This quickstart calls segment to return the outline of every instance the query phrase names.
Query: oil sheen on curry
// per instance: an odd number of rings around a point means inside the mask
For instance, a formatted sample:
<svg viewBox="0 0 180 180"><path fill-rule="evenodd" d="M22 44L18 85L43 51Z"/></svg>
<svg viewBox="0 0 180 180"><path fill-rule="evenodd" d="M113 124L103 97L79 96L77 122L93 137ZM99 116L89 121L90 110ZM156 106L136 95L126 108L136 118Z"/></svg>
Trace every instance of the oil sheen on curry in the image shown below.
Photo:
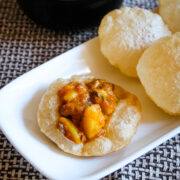
<svg viewBox="0 0 180 180"><path fill-rule="evenodd" d="M71 82L67 84L58 91L58 95L59 107L58 109L59 117L57 124L57 128L69 139L77 144L85 143L99 136L106 136L105 128L109 122L111 116L115 110L117 103L117 98L114 92L114 85L103 80L98 79L94 79L87 83L83 82Z"/></svg>

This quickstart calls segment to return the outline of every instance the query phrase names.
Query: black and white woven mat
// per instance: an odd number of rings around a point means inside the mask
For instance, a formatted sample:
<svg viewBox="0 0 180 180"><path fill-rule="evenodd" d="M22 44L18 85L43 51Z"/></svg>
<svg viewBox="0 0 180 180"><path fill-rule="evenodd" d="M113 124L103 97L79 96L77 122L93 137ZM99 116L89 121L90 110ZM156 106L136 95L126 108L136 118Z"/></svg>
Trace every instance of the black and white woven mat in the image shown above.
<svg viewBox="0 0 180 180"><path fill-rule="evenodd" d="M97 34L97 27L92 27L80 29L74 28L58 32L46 29L37 25L22 12L15 0L0 0L0 88L1 88L12 80L26 72L56 56L96 36ZM179 134L134 161L124 167L104 178L104 180L113 179L132 180L136 179L167 180L180 180L180 134ZM31 166L14 148L0 130L0 179L6 180L7 179L47 179ZM158 6L157 0L124 0L123 5L130 6L139 6L139 7L152 9Z"/></svg>

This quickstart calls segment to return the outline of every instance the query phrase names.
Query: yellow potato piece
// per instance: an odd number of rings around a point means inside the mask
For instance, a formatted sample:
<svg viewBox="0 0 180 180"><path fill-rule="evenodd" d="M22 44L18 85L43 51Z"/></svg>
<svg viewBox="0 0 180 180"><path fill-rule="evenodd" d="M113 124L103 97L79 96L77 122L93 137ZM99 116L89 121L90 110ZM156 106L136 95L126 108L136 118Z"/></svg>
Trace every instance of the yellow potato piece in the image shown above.
<svg viewBox="0 0 180 180"><path fill-rule="evenodd" d="M174 33L176 32L180 32L180 0L159 0L159 13L163 19L164 21L168 26L170 30Z"/></svg>
<svg viewBox="0 0 180 180"><path fill-rule="evenodd" d="M69 139L70 138L77 144L82 143L82 139L78 129L77 128L70 120L64 117L60 117L59 120L60 123L62 123L65 131L68 135L69 137L70 135Z"/></svg>
<svg viewBox="0 0 180 180"><path fill-rule="evenodd" d="M102 113L101 108L99 104L94 104L90 106L85 109L83 117L82 124L84 132L88 138L89 139L90 139L94 138L105 124L105 118L103 114Z"/></svg>
<svg viewBox="0 0 180 180"><path fill-rule="evenodd" d="M180 115L180 32L179 32L171 36L160 39L144 52L137 66L137 70L139 78L147 93L156 104L166 112L170 114L176 115Z"/></svg>
<svg viewBox="0 0 180 180"><path fill-rule="evenodd" d="M66 101L70 101L78 96L78 93L76 91L70 90L68 91L67 91L63 97L64 100Z"/></svg>
<svg viewBox="0 0 180 180"><path fill-rule="evenodd" d="M104 56L108 59L111 64L119 68L121 72L128 76L133 77L137 77L136 66L139 60L145 49L149 47L158 39L162 37L167 36L171 34L167 27L164 23L160 15L153 13L148 10L137 8L124 7L119 9L114 10L107 14L102 20L100 24L98 32L100 43L100 49Z"/></svg>

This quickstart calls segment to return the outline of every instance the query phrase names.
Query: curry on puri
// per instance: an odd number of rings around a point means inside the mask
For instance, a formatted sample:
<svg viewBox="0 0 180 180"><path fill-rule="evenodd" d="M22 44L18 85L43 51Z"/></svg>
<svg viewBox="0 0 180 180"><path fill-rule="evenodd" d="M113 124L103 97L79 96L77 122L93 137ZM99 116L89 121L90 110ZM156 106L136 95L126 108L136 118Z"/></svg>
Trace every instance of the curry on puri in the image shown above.
<svg viewBox="0 0 180 180"><path fill-rule="evenodd" d="M78 144L80 143L84 143L100 135L105 136L106 133L104 128L108 122L109 118L114 111L117 103L117 98L114 92L114 85L99 79L95 79L88 83L78 82L73 82L69 83L62 88L58 91L59 101L59 116L60 116L58 121L57 126L62 133L68 138Z"/></svg>

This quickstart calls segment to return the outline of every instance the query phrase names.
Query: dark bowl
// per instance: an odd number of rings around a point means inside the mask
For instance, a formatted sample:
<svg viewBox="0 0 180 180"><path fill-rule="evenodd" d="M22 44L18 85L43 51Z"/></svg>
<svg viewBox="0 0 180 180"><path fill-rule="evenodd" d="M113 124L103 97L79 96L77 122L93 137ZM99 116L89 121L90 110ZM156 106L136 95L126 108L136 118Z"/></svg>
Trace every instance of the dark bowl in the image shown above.
<svg viewBox="0 0 180 180"><path fill-rule="evenodd" d="M98 25L102 17L107 13L112 10L121 6L122 0L18 0L18 2L20 6L28 16L32 19L37 23L48 27L57 28L65 26L81 25L85 26L89 26L93 24L94 24Z"/></svg>

